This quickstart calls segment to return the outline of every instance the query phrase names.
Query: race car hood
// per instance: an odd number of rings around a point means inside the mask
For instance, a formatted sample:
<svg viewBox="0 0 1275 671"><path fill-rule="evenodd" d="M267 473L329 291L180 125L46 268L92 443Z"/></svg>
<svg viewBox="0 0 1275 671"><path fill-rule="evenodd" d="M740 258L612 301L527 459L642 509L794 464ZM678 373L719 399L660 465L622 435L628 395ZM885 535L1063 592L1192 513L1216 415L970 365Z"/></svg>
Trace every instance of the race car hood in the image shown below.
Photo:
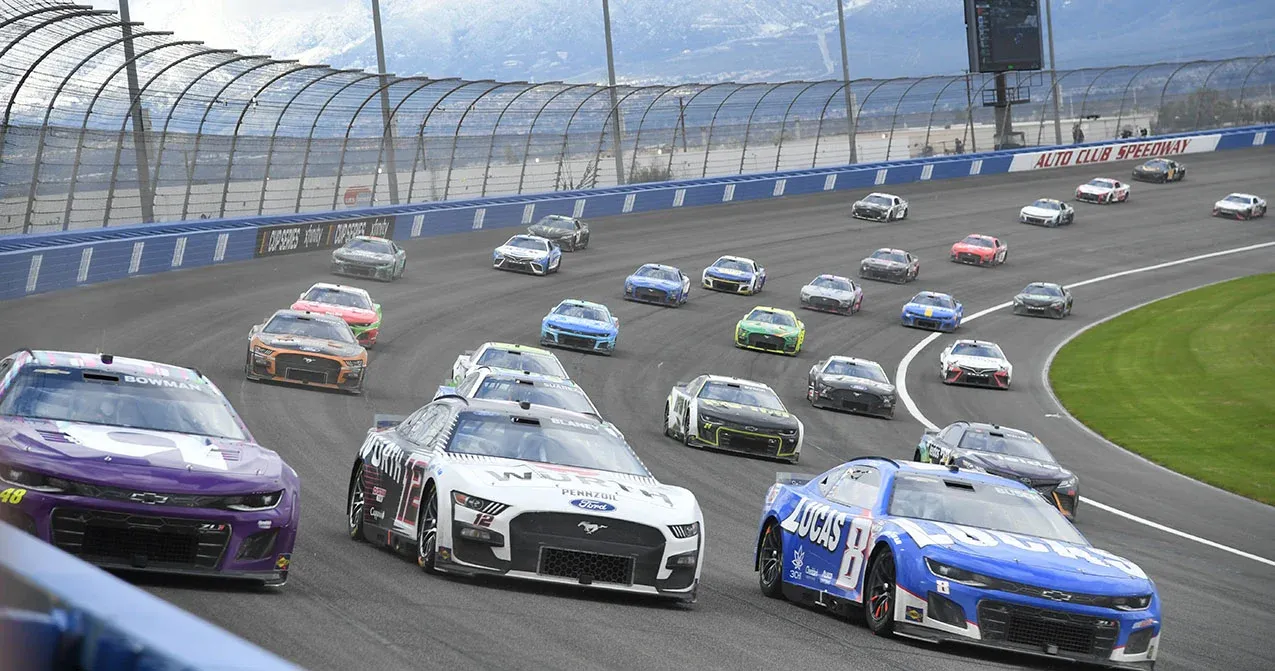
<svg viewBox="0 0 1275 671"><path fill-rule="evenodd" d="M376 264L387 264L393 262L394 256L390 254L386 254L359 250L353 250L342 248L337 250L332 254L336 259L350 262Z"/></svg>
<svg viewBox="0 0 1275 671"><path fill-rule="evenodd" d="M993 369L1008 368L1008 363L1004 360L988 357L961 355L949 355L947 362L950 365L960 365L958 366L980 369Z"/></svg>
<svg viewBox="0 0 1275 671"><path fill-rule="evenodd" d="M1021 213L1024 215L1047 218L1060 216L1063 213L1059 210L1031 206L1022 207Z"/></svg>
<svg viewBox="0 0 1275 671"><path fill-rule="evenodd" d="M1147 174L1158 174L1167 172L1167 169L1157 166L1140 165L1134 168L1134 173Z"/></svg>
<svg viewBox="0 0 1275 671"><path fill-rule="evenodd" d="M855 208L860 209L870 209L879 211L888 209L892 206L888 205L880 204L867 201L857 201L854 205Z"/></svg>
<svg viewBox="0 0 1275 671"><path fill-rule="evenodd" d="M373 310L309 301L297 301L292 305L291 309L338 316L348 323L354 325L366 325L374 323L378 318L377 311Z"/></svg>
<svg viewBox="0 0 1275 671"><path fill-rule="evenodd" d="M1107 193L1115 190L1109 187L1098 186L1087 184L1083 184L1076 189L1081 192L1098 194Z"/></svg>
<svg viewBox="0 0 1275 671"><path fill-rule="evenodd" d="M532 225L527 229L530 234L547 239L560 240L569 238L574 235L574 231L540 225Z"/></svg>
<svg viewBox="0 0 1275 671"><path fill-rule="evenodd" d="M892 393L896 390L893 385L870 379L844 375L828 375L820 374L817 379L821 384L840 389L849 389L857 391L869 391L877 393Z"/></svg>
<svg viewBox="0 0 1275 671"><path fill-rule="evenodd" d="M849 300L854 298L854 292L846 290L828 288L811 285L805 285L800 292L804 295L823 297L839 300Z"/></svg>
<svg viewBox="0 0 1275 671"><path fill-rule="evenodd" d="M706 399L699 399L698 405L700 413L707 414L726 420L772 429L797 429L799 425L797 418L788 412L751 406L730 402Z"/></svg>
<svg viewBox="0 0 1275 671"><path fill-rule="evenodd" d="M675 291L681 288L682 284L680 281L666 280L642 276L632 275L627 278L627 282L634 287L651 288L669 291Z"/></svg>
<svg viewBox="0 0 1275 671"><path fill-rule="evenodd" d="M993 254L995 250L989 247L983 247L961 242L959 242L953 245L952 250L955 253L971 253L983 256Z"/></svg>
<svg viewBox="0 0 1275 671"><path fill-rule="evenodd" d="M1015 296L1015 299L1023 303L1034 306L1044 306L1051 305L1056 302L1061 303L1066 301L1063 297L1040 294L1029 294L1021 293Z"/></svg>
<svg viewBox="0 0 1275 671"><path fill-rule="evenodd" d="M956 455L969 460L979 467L998 474L1009 473L1017 477L1025 477L1034 480L1061 480L1071 476L1070 472L1056 464L1017 456L979 451L958 450Z"/></svg>
<svg viewBox="0 0 1275 671"><path fill-rule="evenodd" d="M554 314L550 314L543 319L544 324L579 330L591 334L609 334L615 331L614 325L606 322Z"/></svg>
<svg viewBox="0 0 1275 671"><path fill-rule="evenodd" d="M687 489L659 483L652 477L629 475L605 471L474 455L448 454L449 464L443 467L445 476L451 475L453 488L458 489L506 504L535 509L583 514L608 514L620 517L635 517L640 520L667 519L672 523L688 523L695 520L696 499Z"/></svg>
<svg viewBox="0 0 1275 671"><path fill-rule="evenodd" d="M280 488L292 475L277 454L250 442L170 432L72 422L10 418L0 421L0 460L10 467L27 468L43 474L91 484L123 487L143 491L220 495L250 493Z"/></svg>
<svg viewBox="0 0 1275 671"><path fill-rule="evenodd" d="M893 518L886 524L895 526L898 533L905 535L929 557L952 566L995 578L1082 594L1128 596L1152 593L1154 585L1137 565L1100 549L1056 540L912 518Z"/></svg>
<svg viewBox="0 0 1275 671"><path fill-rule="evenodd" d="M904 306L904 310L909 313L922 315L930 317L949 318L956 314L955 309L943 307L917 304L918 303L909 303Z"/></svg>
<svg viewBox="0 0 1275 671"><path fill-rule="evenodd" d="M518 259L542 259L549 257L549 252L508 245L503 245L494 250L500 255Z"/></svg>
<svg viewBox="0 0 1275 671"><path fill-rule="evenodd" d="M737 325L737 329L741 329L747 332L756 333L762 333L780 336L793 336L800 332L800 328L796 326L782 326L765 322L760 322L745 320L741 320Z"/></svg>
<svg viewBox="0 0 1275 671"><path fill-rule="evenodd" d="M868 266L880 268L901 268L905 266L905 263L889 259L885 259L870 257L866 257L861 263Z"/></svg>
<svg viewBox="0 0 1275 671"><path fill-rule="evenodd" d="M362 347L356 343L345 343L331 340L287 334L257 333L255 339L263 345L273 348L303 351L335 356L355 356L362 352Z"/></svg>
<svg viewBox="0 0 1275 671"><path fill-rule="evenodd" d="M747 271L738 270L713 266L705 269L704 274L710 277L738 281L750 280L754 277L754 273Z"/></svg>
<svg viewBox="0 0 1275 671"><path fill-rule="evenodd" d="M1246 203L1235 202L1233 201L1221 200L1216 202L1214 206L1215 208L1231 210L1240 210L1247 209L1250 205Z"/></svg>

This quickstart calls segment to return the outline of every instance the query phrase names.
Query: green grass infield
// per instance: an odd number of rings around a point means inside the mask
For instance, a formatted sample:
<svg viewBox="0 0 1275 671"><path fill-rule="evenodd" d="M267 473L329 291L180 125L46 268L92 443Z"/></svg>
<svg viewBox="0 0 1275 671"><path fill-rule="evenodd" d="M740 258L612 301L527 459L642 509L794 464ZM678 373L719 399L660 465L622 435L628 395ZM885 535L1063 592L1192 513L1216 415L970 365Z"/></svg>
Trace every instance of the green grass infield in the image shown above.
<svg viewBox="0 0 1275 671"><path fill-rule="evenodd" d="M1076 418L1108 439L1155 462L1196 479L1275 506L1275 273L1242 278L1198 289L1139 308L1084 332L1059 351L1050 369L1050 381L1059 399Z"/></svg>

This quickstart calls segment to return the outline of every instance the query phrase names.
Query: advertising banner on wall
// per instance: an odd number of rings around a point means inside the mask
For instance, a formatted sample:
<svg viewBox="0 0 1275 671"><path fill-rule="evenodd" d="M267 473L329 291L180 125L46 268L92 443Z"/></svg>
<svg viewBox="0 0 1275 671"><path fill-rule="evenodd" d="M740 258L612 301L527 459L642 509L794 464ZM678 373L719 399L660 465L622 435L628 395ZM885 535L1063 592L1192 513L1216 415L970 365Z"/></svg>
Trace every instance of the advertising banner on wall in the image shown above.
<svg viewBox="0 0 1275 671"><path fill-rule="evenodd" d="M1050 150L1046 151L1021 153L1013 156L1009 172L1019 172L1050 168L1098 164L1128 160L1146 159L1216 151L1221 134L1208 135L1146 141Z"/></svg>
<svg viewBox="0 0 1275 671"><path fill-rule="evenodd" d="M394 233L395 215L342 220L265 225L258 230L255 257L265 257L307 251L336 248L342 246L350 239L362 235L392 238Z"/></svg>

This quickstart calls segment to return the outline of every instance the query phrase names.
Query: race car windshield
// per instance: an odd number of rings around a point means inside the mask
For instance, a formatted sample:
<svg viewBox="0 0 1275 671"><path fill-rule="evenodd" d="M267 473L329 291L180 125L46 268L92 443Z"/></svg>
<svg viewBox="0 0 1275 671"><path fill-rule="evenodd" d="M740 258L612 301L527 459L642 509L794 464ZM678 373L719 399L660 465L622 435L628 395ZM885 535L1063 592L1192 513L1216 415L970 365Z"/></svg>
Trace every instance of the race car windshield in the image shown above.
<svg viewBox="0 0 1275 671"><path fill-rule="evenodd" d="M1103 188L1113 188L1114 185L1110 181L1101 179L1093 179L1087 185Z"/></svg>
<svg viewBox="0 0 1275 671"><path fill-rule="evenodd" d="M722 382L707 382L698 395L700 399L721 401L774 410L785 411L783 404L773 391L763 387L747 386Z"/></svg>
<svg viewBox="0 0 1275 671"><path fill-rule="evenodd" d="M779 326L796 326L796 323L792 316L784 313L775 312L767 310L753 310L746 318L747 321L762 323L767 323Z"/></svg>
<svg viewBox="0 0 1275 671"><path fill-rule="evenodd" d="M1033 203L1033 207L1038 209L1057 210L1061 209L1059 202L1042 199Z"/></svg>
<svg viewBox="0 0 1275 671"><path fill-rule="evenodd" d="M362 294L329 288L316 287L309 290L302 300L310 302L369 310L373 309L372 303L368 297Z"/></svg>
<svg viewBox="0 0 1275 671"><path fill-rule="evenodd" d="M487 366L493 368L523 371L564 378L569 377L556 358L551 355L524 351L520 352L504 350L495 348L488 348L475 363L480 366Z"/></svg>
<svg viewBox="0 0 1275 671"><path fill-rule="evenodd" d="M507 379L489 379L483 381L474 394L474 398L521 402L525 401L537 406L553 407L586 414L599 415L582 389L571 385L545 381L537 381L530 383Z"/></svg>
<svg viewBox="0 0 1275 671"><path fill-rule="evenodd" d="M880 367L843 361L834 360L829 363L824 370L825 375L847 376L887 383L888 379Z"/></svg>
<svg viewBox="0 0 1275 671"><path fill-rule="evenodd" d="M904 263L906 262L906 257L902 252L883 250L878 250L872 254L871 258L875 259Z"/></svg>
<svg viewBox="0 0 1275 671"><path fill-rule="evenodd" d="M962 343L954 346L952 350L953 355L1003 359L1004 357L998 347L979 344Z"/></svg>
<svg viewBox="0 0 1275 671"><path fill-rule="evenodd" d="M588 306L569 304L564 304L558 306L554 311L555 315L585 320L603 322L610 322L610 317L606 312L600 309Z"/></svg>
<svg viewBox="0 0 1275 671"><path fill-rule="evenodd" d="M811 286L833 290L850 292L853 291L853 285L847 280L842 278L820 277L811 282Z"/></svg>
<svg viewBox="0 0 1275 671"><path fill-rule="evenodd" d="M965 449L1013 456L1051 463L1055 462L1054 458L1042 444L1027 436L1010 434L998 435L977 431L967 431L960 441L958 447Z"/></svg>
<svg viewBox="0 0 1275 671"><path fill-rule="evenodd" d="M1224 199L1227 202L1231 202L1245 204L1249 204L1250 200L1249 198L1242 196L1235 195L1231 195Z"/></svg>
<svg viewBox="0 0 1275 671"><path fill-rule="evenodd" d="M752 272L752 267L746 262L734 259L721 259L715 263L713 267L719 269L743 271L744 272Z"/></svg>
<svg viewBox="0 0 1275 671"><path fill-rule="evenodd" d="M291 314L277 314L263 328L262 333L273 335L291 335L349 343L355 342L355 338L349 328L344 322L325 319L317 319L307 316Z"/></svg>
<svg viewBox="0 0 1275 671"><path fill-rule="evenodd" d="M505 246L540 251L546 251L548 248L548 244L545 240L540 240L524 237L516 237L509 240Z"/></svg>
<svg viewBox="0 0 1275 671"><path fill-rule="evenodd" d="M495 413L471 411L461 413L446 449L449 453L479 455L621 473L646 477L651 476L624 440L614 430L600 423L554 418L523 418Z"/></svg>
<svg viewBox="0 0 1275 671"><path fill-rule="evenodd" d="M538 221L536 225L540 227L552 229L559 231L574 231L574 225L572 221L555 217L545 217Z"/></svg>
<svg viewBox="0 0 1275 671"><path fill-rule="evenodd" d="M200 435L235 440L247 440L228 403L221 394L208 384L175 379L58 367L28 367L18 374L0 402L0 415L73 422Z"/></svg>
<svg viewBox="0 0 1275 671"><path fill-rule="evenodd" d="M871 195L864 199L864 202L871 204L885 206L890 206L893 204L891 199L877 195Z"/></svg>
<svg viewBox="0 0 1275 671"><path fill-rule="evenodd" d="M355 238L348 241L345 246L345 250L358 251L388 255L394 253L389 243L384 241L367 240Z"/></svg>
<svg viewBox="0 0 1275 671"><path fill-rule="evenodd" d="M994 243L989 239L977 236L969 236L962 241L965 245L988 248L994 247Z"/></svg>
<svg viewBox="0 0 1275 671"><path fill-rule="evenodd" d="M681 281L677 272L664 268L649 266L644 266L635 273L635 276L657 280L673 282Z"/></svg>
<svg viewBox="0 0 1275 671"><path fill-rule="evenodd" d="M349 343L355 342L355 338L349 328L344 322L333 321L292 314L280 314L275 316L264 326L262 333L276 335L291 335Z"/></svg>
<svg viewBox="0 0 1275 671"><path fill-rule="evenodd" d="M955 524L1051 539L1087 546L1087 542L1063 515L1034 491L957 478L943 478L900 473L896 478L888 510L890 515Z"/></svg>
<svg viewBox="0 0 1275 671"><path fill-rule="evenodd" d="M1034 283L1029 285L1024 289L1023 293L1029 295L1042 295L1054 297L1062 297L1062 292L1058 287L1046 284Z"/></svg>
<svg viewBox="0 0 1275 671"><path fill-rule="evenodd" d="M920 294L912 299L911 303L915 305L930 306L949 308L954 307L952 299L948 297L934 295Z"/></svg>
<svg viewBox="0 0 1275 671"><path fill-rule="evenodd" d="M1169 164L1166 160L1162 159L1154 159L1147 162L1143 167L1163 170L1168 168Z"/></svg>

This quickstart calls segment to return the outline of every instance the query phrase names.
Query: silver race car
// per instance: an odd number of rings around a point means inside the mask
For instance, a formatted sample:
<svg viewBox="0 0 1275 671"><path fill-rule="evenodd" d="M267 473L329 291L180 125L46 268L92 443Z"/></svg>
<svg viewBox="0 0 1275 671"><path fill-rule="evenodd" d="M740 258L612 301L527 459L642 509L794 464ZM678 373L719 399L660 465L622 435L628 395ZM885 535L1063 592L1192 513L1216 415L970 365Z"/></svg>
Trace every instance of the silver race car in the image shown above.
<svg viewBox="0 0 1275 671"><path fill-rule="evenodd" d="M863 292L861 287L848 278L829 274L821 274L800 290L800 302L803 307L814 310L848 315L856 313L862 308Z"/></svg>
<svg viewBox="0 0 1275 671"><path fill-rule="evenodd" d="M872 193L861 200L854 203L852 207L852 214L854 218L885 222L906 219L908 213L908 202L899 196L883 193Z"/></svg>

